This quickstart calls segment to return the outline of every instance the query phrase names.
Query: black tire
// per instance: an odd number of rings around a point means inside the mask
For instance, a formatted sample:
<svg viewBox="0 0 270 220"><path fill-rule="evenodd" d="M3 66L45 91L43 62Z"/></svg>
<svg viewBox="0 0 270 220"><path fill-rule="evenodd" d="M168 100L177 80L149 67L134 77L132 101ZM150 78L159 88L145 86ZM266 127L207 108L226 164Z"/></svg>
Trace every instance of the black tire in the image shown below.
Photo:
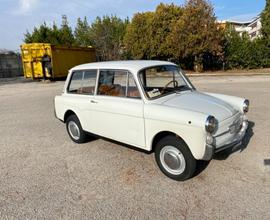
<svg viewBox="0 0 270 220"><path fill-rule="evenodd" d="M67 118L66 123L66 128L69 135L72 140L76 143L85 143L86 141L87 136L85 132L82 128L79 120L77 116L73 114L74 115L71 115ZM69 126L70 123L73 123L73 125L76 125L78 130L79 131L77 136L79 136L75 138L74 135L72 135L70 131Z"/></svg>
<svg viewBox="0 0 270 220"><path fill-rule="evenodd" d="M192 177L196 169L196 165L197 161L196 160L193 156L185 142L179 138L175 136L167 136L163 138L157 143L157 144L155 148L155 157L157 164L162 172L168 177L175 180L179 181L183 181L188 179ZM167 171L173 166L175 166L176 163L178 168L172 169L172 172ZM173 161L174 164L169 164L171 165L166 164L165 159L167 155L167 162ZM178 151L182 154L171 154L171 152L175 152L177 153ZM179 155L180 159L176 156L174 155ZM160 158L163 158L163 162L161 161L162 159ZM183 161L183 163L182 163L178 161Z"/></svg>

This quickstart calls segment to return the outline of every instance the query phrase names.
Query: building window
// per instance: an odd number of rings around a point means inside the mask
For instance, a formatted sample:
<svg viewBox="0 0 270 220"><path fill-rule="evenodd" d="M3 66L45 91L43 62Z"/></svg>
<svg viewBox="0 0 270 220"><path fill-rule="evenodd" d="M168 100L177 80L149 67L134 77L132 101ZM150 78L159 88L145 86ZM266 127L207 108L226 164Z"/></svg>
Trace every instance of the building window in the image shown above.
<svg viewBox="0 0 270 220"><path fill-rule="evenodd" d="M250 34L251 39L252 38L256 37L256 31L251 33Z"/></svg>
<svg viewBox="0 0 270 220"><path fill-rule="evenodd" d="M257 28L257 22L255 22L255 23L251 25L252 30L253 29Z"/></svg>

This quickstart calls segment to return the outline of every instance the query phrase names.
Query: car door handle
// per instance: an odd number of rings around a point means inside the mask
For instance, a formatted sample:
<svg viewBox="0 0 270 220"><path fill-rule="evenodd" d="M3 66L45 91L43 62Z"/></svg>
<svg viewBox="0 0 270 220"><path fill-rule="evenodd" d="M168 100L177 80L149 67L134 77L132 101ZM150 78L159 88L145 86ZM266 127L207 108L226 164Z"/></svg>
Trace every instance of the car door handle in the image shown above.
<svg viewBox="0 0 270 220"><path fill-rule="evenodd" d="M90 102L95 104L99 103L97 101L93 100L92 100Z"/></svg>

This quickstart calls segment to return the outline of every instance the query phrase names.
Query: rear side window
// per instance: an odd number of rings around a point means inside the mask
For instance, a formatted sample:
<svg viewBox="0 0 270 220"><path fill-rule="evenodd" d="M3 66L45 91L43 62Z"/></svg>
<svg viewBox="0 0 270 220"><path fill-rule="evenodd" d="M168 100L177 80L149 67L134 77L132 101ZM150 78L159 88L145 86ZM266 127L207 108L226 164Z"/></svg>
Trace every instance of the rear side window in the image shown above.
<svg viewBox="0 0 270 220"><path fill-rule="evenodd" d="M95 91L95 87L97 75L97 71L95 70L88 70L84 72L83 76L83 80L81 93L84 94L86 94L93 95Z"/></svg>
<svg viewBox="0 0 270 220"><path fill-rule="evenodd" d="M77 71L73 72L68 89L68 92L71 93L76 94L80 94L93 95L95 90L96 79L97 75L97 70L86 70L84 71Z"/></svg>
<svg viewBox="0 0 270 220"><path fill-rule="evenodd" d="M71 77L69 86L68 91L70 93L77 93L78 91L82 86L82 80L83 72L81 71L76 71L72 73L72 77Z"/></svg>

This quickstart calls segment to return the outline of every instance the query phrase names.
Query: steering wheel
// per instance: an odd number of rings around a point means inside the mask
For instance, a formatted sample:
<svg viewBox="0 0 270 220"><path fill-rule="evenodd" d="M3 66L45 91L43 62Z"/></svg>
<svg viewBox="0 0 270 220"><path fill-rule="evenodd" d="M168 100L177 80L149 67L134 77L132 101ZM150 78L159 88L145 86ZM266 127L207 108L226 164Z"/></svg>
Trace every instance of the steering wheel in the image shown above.
<svg viewBox="0 0 270 220"><path fill-rule="evenodd" d="M162 92L163 94L165 90L171 83L174 83L174 86L178 87L178 81L174 80L172 80L169 82L163 87Z"/></svg>

